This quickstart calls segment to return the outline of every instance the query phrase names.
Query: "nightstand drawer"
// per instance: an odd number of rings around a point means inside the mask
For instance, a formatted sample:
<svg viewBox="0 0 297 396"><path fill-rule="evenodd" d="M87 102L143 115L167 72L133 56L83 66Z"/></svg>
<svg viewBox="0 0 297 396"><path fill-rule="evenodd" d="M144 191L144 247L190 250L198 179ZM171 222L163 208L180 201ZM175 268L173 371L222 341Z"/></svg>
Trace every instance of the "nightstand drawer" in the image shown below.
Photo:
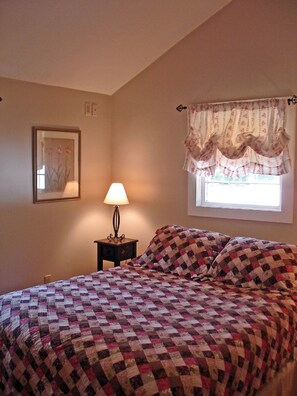
<svg viewBox="0 0 297 396"><path fill-rule="evenodd" d="M115 249L113 247L107 246L102 246L102 255L104 259L112 261L115 259Z"/></svg>
<svg viewBox="0 0 297 396"><path fill-rule="evenodd" d="M133 258L134 246L130 244L128 245L121 246L119 253L119 259L121 260L125 260L129 258Z"/></svg>

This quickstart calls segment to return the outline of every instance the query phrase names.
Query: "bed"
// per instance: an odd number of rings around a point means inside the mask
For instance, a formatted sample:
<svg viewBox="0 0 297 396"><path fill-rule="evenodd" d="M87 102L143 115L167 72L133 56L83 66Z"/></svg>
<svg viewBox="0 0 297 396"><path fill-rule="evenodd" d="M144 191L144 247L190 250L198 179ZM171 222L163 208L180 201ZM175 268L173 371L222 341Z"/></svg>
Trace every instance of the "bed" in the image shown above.
<svg viewBox="0 0 297 396"><path fill-rule="evenodd" d="M144 254L124 266L5 294L0 297L0 394L9 395L180 395L250 395L261 394L280 377L287 366L294 381L297 314L297 261L297 246L247 238L234 238L218 233L171 225L159 228ZM281 378L279 386L288 380ZM292 381L291 393L295 385Z"/></svg>

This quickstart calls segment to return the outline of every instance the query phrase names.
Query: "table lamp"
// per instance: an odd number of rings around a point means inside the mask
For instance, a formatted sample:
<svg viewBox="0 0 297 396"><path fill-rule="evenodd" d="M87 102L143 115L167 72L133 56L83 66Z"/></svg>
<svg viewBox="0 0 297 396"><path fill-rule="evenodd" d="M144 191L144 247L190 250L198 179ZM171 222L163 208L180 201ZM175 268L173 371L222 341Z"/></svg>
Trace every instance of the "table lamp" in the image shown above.
<svg viewBox="0 0 297 396"><path fill-rule="evenodd" d="M129 203L124 187L122 183L112 183L110 187L104 200L104 204L114 205L113 222L114 235L110 234L108 238L110 240L116 241L120 241L126 237L123 233L119 238L118 234L120 223L120 217L119 206L122 205L129 204Z"/></svg>

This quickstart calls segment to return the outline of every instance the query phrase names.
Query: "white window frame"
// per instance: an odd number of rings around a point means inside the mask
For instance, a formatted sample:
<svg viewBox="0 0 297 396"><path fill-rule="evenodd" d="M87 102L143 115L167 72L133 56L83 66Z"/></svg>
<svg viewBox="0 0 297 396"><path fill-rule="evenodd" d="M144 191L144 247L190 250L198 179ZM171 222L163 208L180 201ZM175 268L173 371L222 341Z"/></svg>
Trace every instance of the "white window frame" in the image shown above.
<svg viewBox="0 0 297 396"><path fill-rule="evenodd" d="M197 189L201 189L201 184L198 176L190 174L188 176L188 215L195 216L245 220L271 222L284 223L293 223L294 184L295 152L296 111L296 106L292 105L287 108L287 132L290 136L289 148L291 160L291 171L287 174L280 176L281 180L281 211L269 210L263 210L256 208L252 209L215 207L211 206L197 206Z"/></svg>

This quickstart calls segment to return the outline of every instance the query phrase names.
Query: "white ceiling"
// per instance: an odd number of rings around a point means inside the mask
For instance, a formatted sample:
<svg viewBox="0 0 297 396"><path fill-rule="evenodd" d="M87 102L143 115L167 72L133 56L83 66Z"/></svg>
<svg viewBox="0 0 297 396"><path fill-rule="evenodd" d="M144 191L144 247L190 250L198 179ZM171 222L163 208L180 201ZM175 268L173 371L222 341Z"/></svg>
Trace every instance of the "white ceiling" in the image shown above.
<svg viewBox="0 0 297 396"><path fill-rule="evenodd" d="M188 34L232 0L0 0L0 76L27 81L111 95L148 66Z"/></svg>

